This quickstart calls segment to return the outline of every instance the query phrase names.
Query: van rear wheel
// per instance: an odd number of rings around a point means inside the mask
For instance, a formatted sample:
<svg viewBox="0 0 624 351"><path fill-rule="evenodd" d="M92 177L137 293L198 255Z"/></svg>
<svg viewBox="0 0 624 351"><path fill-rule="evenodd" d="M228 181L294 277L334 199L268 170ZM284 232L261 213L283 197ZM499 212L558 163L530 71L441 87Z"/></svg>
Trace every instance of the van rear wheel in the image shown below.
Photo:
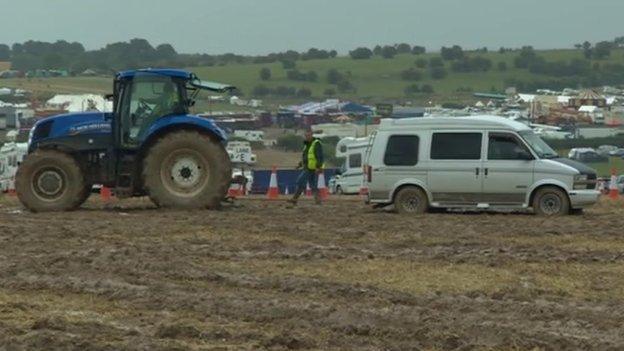
<svg viewBox="0 0 624 351"><path fill-rule="evenodd" d="M394 203L395 209L398 213L403 214L422 214L427 210L428 206L428 202L427 197L423 190L419 188L410 186L403 188L396 194Z"/></svg>
<svg viewBox="0 0 624 351"><path fill-rule="evenodd" d="M559 188L547 186L539 189L535 194L533 201L533 209L536 214L542 216L560 216L570 214L570 203L566 193Z"/></svg>

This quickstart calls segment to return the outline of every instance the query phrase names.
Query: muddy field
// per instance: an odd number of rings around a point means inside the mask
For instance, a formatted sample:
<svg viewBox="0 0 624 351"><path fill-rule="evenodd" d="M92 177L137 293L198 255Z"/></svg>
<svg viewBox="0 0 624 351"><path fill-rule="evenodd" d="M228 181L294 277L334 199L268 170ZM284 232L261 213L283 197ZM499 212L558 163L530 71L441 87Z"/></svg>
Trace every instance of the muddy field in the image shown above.
<svg viewBox="0 0 624 351"><path fill-rule="evenodd" d="M624 203L603 203L577 216L549 219L523 214L433 214L411 218L372 210L355 201L333 201L318 208L308 201L295 210L280 202L244 200L219 212L195 211L165 211L152 208L147 200L128 201L105 206L94 196L82 211L59 214L33 214L22 212L14 199L0 199L0 350L214 350L296 349L353 350L581 349L624 350Z"/></svg>

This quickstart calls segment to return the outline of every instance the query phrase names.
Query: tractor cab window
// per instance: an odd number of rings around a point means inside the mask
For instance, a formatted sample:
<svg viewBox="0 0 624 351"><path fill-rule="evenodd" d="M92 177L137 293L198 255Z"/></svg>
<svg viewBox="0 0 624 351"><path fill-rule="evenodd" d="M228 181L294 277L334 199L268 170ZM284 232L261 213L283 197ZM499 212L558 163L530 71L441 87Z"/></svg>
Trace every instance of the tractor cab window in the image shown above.
<svg viewBox="0 0 624 351"><path fill-rule="evenodd" d="M121 108L122 122L124 133L124 142L127 144L135 144L140 140L143 133L155 122L160 118L171 115L178 114L183 114L187 112L183 103L184 99L180 85L169 77L145 77L139 76L134 78L130 86L125 91Z"/></svg>

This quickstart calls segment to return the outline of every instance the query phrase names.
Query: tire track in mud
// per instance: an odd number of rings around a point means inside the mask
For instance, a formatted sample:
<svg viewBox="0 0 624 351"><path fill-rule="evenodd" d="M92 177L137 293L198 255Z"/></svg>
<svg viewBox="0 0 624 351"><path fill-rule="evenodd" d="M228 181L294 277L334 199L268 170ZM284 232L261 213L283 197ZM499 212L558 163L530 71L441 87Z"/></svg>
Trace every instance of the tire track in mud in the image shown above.
<svg viewBox="0 0 624 351"><path fill-rule="evenodd" d="M525 264L622 264L620 227L624 227L621 212L601 212L600 207L584 215L548 221L528 215L445 214L406 219L392 214L374 212L352 203L331 203L320 209L306 204L296 211L268 203L243 203L240 208L218 212L141 210L132 207L97 211L97 202L90 202L90 210L59 214L14 214L0 210L0 293L53 294L62 302L64 295L91 297L119 305L115 313L127 313L115 322L67 315L49 306L0 302L0 313L42 315L26 327L0 321L0 338L16 348L103 349L185 349L221 345L227 349L471 349L476 348L623 349L624 308L620 299L594 300L554 294L534 288L528 293L521 283L490 291L412 293L362 281L357 283L289 273L289 264L304 266L323 262L372 264L383 261L457 265L466 264L485 267ZM573 242L575 237L617 244L611 249L607 244L595 248ZM285 266L279 271L257 269L272 261Z"/></svg>

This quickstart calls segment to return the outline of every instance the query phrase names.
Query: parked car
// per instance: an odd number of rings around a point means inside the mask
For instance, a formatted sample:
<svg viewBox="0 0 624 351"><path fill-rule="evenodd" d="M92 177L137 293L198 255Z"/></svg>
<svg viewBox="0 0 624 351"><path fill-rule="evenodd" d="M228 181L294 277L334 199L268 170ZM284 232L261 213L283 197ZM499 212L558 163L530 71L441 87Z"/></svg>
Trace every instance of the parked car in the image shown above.
<svg viewBox="0 0 624 351"><path fill-rule="evenodd" d="M606 162L608 161L608 157L595 151L594 149L590 148L577 148L571 150L569 154L569 158L573 160L579 161L585 163L591 163Z"/></svg>
<svg viewBox="0 0 624 351"><path fill-rule="evenodd" d="M393 205L399 213L421 213L431 208L453 208L478 210L493 209L517 210L531 208L539 215L562 215L595 203L600 195L596 188L596 172L584 164L566 158L562 158L526 125L505 118L490 116L474 116L470 117L444 117L392 120L383 120L373 138L366 155L366 185L368 189L367 202L379 206Z"/></svg>
<svg viewBox="0 0 624 351"><path fill-rule="evenodd" d="M596 152L602 155L609 155L610 153L619 149L617 146L611 145L602 145L597 148Z"/></svg>
<svg viewBox="0 0 624 351"><path fill-rule="evenodd" d="M619 148L610 152L609 151L609 156L616 157L624 157L624 148Z"/></svg>

